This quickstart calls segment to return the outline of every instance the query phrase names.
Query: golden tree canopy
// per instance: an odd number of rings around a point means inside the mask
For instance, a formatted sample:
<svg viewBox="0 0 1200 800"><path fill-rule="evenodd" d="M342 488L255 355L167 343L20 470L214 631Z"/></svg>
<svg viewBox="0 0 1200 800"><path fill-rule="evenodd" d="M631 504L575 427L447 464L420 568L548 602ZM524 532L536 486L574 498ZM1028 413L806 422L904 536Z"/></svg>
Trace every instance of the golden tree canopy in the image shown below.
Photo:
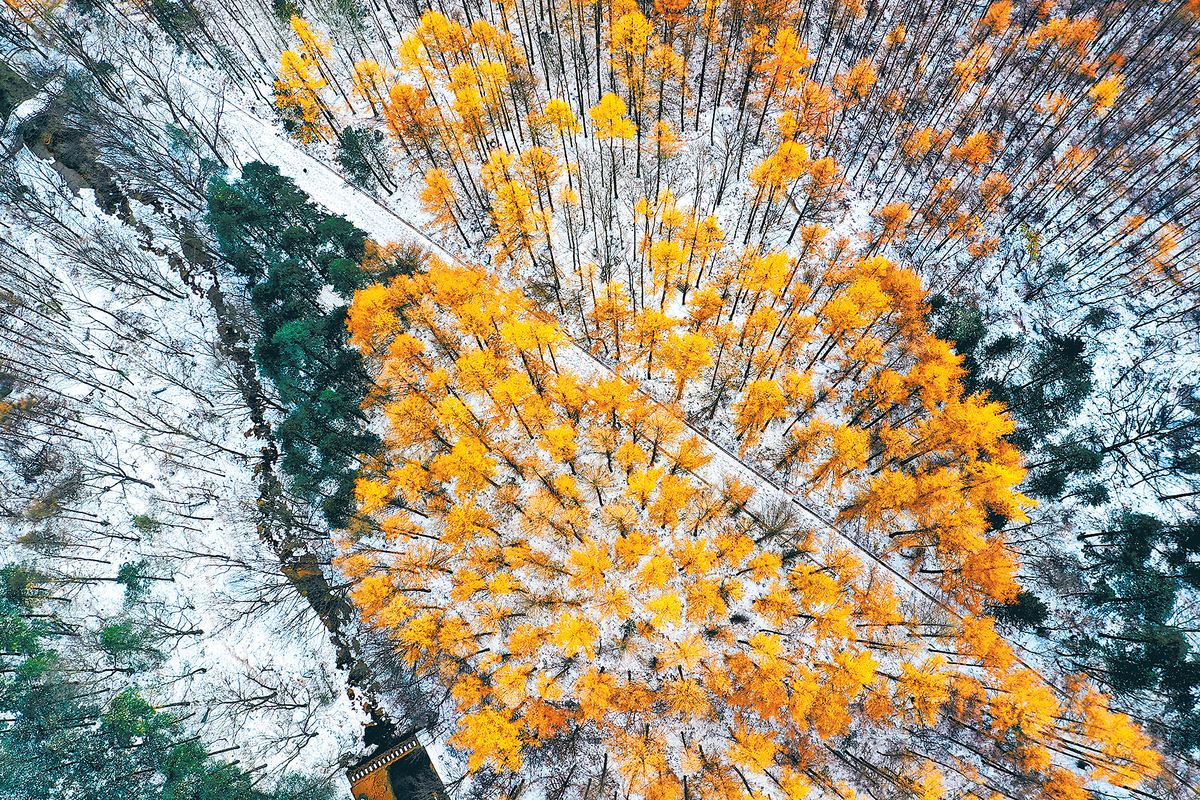
<svg viewBox="0 0 1200 800"><path fill-rule="evenodd" d="M1062 791L1083 787L1077 774L1058 768L1052 753L1067 745L1097 749L1111 779L1129 783L1156 770L1157 758L1135 727L1080 688L1056 689L1019 661L989 625L944 604L931 619L928 596L817 517L748 485L756 478L688 428L675 411L575 351L519 293L503 290L483 271L434 262L428 273L361 290L349 314L352 339L377 366L388 447L357 485L361 508L373 516L347 537L342 565L355 582L353 597L373 625L388 632L403 660L442 681L458 710L459 729L451 741L469 754L468 768L535 775L562 756L614 790L645 798L760 796L799 798L813 787L830 791L848 774L837 753L856 752L864 738L903 745L884 765L905 786L933 786L951 778L922 759L913 731L951 724L962 741L1000 763L1017 762ZM904 542L947 565L944 588L968 604L981 592L1009 592L1011 559L978 518L992 506L1019 515L1023 500L1011 490L1022 474L1001 436L1012 427L994 404L960 393L957 361L927 333L904 274L876 258L843 275L846 291L820 303L823 331L806 349L810 360L840 337L844 348L887 315L913 357L907 375L877 367L866 390L867 410L909 405L914 427L863 427L832 406L803 427L813 459L810 496L859 488L842 521L868 531L885 518L924 521ZM811 379L792 373L783 381L764 378L749 383L731 409L742 435L760 437L814 399ZM707 337L670 334L658 367L665 378L686 382L706 367ZM1016 755L1004 743L1015 732L1024 743ZM905 470L936 452L925 468Z"/></svg>

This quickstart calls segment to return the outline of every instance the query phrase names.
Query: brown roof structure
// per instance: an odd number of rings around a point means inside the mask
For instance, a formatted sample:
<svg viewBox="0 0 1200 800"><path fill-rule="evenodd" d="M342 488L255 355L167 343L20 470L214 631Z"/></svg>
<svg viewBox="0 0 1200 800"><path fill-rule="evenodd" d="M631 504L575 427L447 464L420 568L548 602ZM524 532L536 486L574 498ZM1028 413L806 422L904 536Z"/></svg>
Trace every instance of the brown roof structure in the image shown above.
<svg viewBox="0 0 1200 800"><path fill-rule="evenodd" d="M348 769L347 776L351 784L353 800L446 800L447 796L442 782L428 755L415 736L410 735L394 745Z"/></svg>

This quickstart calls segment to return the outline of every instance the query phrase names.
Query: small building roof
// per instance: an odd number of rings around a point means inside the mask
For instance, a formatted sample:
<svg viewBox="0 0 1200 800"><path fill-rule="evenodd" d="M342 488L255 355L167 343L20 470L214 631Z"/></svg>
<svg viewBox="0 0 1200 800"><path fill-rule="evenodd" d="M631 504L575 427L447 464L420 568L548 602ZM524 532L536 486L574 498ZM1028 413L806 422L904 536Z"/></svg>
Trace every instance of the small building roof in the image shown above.
<svg viewBox="0 0 1200 800"><path fill-rule="evenodd" d="M427 753L413 734L395 744L349 768L347 772L354 800L443 800L446 796L443 784Z"/></svg>

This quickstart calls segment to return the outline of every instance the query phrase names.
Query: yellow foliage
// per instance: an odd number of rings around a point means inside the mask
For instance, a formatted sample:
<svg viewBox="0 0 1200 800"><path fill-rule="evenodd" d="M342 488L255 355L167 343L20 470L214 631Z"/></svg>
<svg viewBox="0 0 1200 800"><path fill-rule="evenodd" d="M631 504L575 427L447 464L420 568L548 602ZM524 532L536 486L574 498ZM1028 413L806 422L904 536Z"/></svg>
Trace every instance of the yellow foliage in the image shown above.
<svg viewBox="0 0 1200 800"><path fill-rule="evenodd" d="M459 730L450 740L470 753L468 765L472 771L478 770L486 764L499 769L514 771L520 768L522 761L520 753L520 728L508 713L485 706L478 711L467 714L461 721Z"/></svg>
<svg viewBox="0 0 1200 800"><path fill-rule="evenodd" d="M1013 488L1025 477L1018 453L1005 440L1014 425L997 404L964 393L962 358L926 330L924 294L918 277L881 256L859 257L817 225L806 231L805 255L746 246L734 254L713 251L708 280L695 278L702 222L669 192L638 205L639 251L661 285L685 283L688 296L646 305L634 289L609 281L580 317L647 386L598 367L573 370L585 358L534 303L484 271L431 260L426 272L358 291L346 325L378 379L385 449L356 484L360 509L379 523L345 537L344 568L356 583L351 596L372 624L387 630L405 664L432 668L458 706L461 729L451 740L468 754L468 768L517 771L523 751L582 726L611 745L612 777L632 797L683 797L682 774L698 797L740 797L738 770L763 797L802 797L801 765L820 775L837 737L931 728L953 714L996 740L1018 735L1030 745L1051 745L1061 726L1107 755L1106 779L1130 784L1158 768L1155 756L1138 730L1097 702L1060 699L1036 675L1020 669L989 618L938 613L936 628L901 576L871 562L854 544L911 555L914 571L928 568L948 607L974 609L1015 596L1017 562L1003 535L986 525L989 510L1020 520L1029 503ZM786 475L803 506L760 498L746 470L688 426L675 405L690 389L711 398L719 381L725 387L711 415L741 440L741 457L758 470ZM483 176L501 216L506 202L531 217L557 160L531 147L520 156L493 150ZM912 764L896 773L915 791L933 798L948 787L947 775ZM908 206L882 212L883 240L898 240L913 216ZM1037 746L996 757L1045 772ZM979 193L994 200L1008 191L1004 178L988 175ZM514 256L537 235L514 227ZM798 174L799 162L780 162L778 180ZM837 532L818 516L838 504ZM803 172L819 184L836 163ZM958 665L928 653L958 647ZM829 261L825 276L811 275L815 261Z"/></svg>
<svg viewBox="0 0 1200 800"><path fill-rule="evenodd" d="M588 111L594 123L595 136L599 139L628 139L633 138L637 128L627 117L627 107L624 101L614 93L607 93L601 99L600 103Z"/></svg>
<svg viewBox="0 0 1200 800"><path fill-rule="evenodd" d="M1113 104L1123 85L1123 79L1121 75L1112 75L1089 88L1088 95L1091 100L1091 111L1098 114L1108 110Z"/></svg>

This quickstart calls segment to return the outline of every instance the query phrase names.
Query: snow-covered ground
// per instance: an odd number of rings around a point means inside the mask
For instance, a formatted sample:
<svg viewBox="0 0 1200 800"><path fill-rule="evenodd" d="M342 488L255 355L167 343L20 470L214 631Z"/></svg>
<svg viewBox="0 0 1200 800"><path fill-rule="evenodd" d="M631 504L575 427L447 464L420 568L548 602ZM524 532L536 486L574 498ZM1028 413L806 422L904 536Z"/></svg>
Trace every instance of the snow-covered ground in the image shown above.
<svg viewBox="0 0 1200 800"><path fill-rule="evenodd" d="M72 602L54 607L59 616L83 630L78 640L55 643L73 659L102 659L94 645L100 628L131 619L167 636L154 644L164 658L132 678L154 704L178 709L210 749L272 777L284 770L332 775L342 755L358 753L364 716L349 698L324 627L279 571L277 556L257 537L255 501L260 487L253 470L260 450L227 360L219 351L215 317L206 299L189 291L163 260L139 250L135 232L97 209L91 189L72 197L49 166L22 149L12 165L20 179L47 200L64 227L80 234L80 246L123 243L125 252L142 255L173 294L156 297L114 283L73 259L72 250L8 215L0 216L0 235L29 257L28 272L59 284L59 295L44 300L63 309L61 362L44 364L47 388L65 396L89 437L75 446L90 486L69 511L80 523L48 521L48 525L76 526L77 546L44 557L14 540L31 527L19 519L4 525L0 562L65 564L74 578L96 579L55 588ZM143 600L127 604L124 586L113 580L122 565L144 561L149 588Z"/></svg>

